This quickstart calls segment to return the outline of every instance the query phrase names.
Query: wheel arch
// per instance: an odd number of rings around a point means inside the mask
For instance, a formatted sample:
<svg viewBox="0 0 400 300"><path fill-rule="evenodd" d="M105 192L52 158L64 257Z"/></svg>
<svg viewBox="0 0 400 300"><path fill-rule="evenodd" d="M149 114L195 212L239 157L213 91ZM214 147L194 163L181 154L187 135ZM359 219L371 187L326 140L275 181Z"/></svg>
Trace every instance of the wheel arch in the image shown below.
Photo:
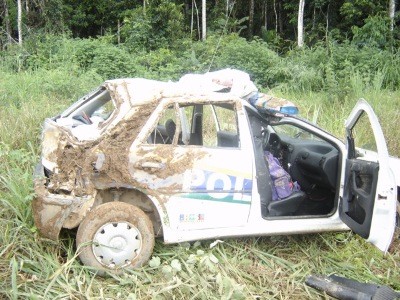
<svg viewBox="0 0 400 300"><path fill-rule="evenodd" d="M164 207L157 198L146 194L143 192L136 189L124 188L109 188L111 189L99 190L92 208L108 202L117 201L126 203L137 207L141 209L149 217L153 224L154 232L155 236L159 237L163 236L163 224L162 220L164 220L166 215Z"/></svg>

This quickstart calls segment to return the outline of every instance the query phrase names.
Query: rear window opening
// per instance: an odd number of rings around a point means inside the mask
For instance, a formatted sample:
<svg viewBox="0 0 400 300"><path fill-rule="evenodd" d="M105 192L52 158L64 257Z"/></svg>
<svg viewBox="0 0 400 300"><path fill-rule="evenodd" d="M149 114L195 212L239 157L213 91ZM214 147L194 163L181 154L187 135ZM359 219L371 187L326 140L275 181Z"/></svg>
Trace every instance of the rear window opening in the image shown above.
<svg viewBox="0 0 400 300"><path fill-rule="evenodd" d="M115 104L111 97L109 91L103 88L88 96L83 98L64 112L59 117L55 119L56 123L70 130L73 135L79 140L92 140L100 136L100 131L104 126L108 120L110 120L115 110Z"/></svg>

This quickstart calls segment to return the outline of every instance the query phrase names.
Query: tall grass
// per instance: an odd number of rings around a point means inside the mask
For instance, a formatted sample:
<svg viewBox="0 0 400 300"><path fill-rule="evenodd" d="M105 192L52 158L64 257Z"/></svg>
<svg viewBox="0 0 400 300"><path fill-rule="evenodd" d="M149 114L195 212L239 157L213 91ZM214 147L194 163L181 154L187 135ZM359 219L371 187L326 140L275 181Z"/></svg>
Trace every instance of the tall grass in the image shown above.
<svg viewBox="0 0 400 300"><path fill-rule="evenodd" d="M92 71L71 73L68 69L59 68L51 70L39 70L16 73L0 72L0 213L0 299L168 299L306 299L325 298L321 294L304 285L304 278L311 273L330 274L334 273L363 281L371 281L400 289L400 245L396 239L396 247L385 257L373 247L351 233L334 233L294 236L260 237L236 239L229 239L215 245L212 241L166 245L157 240L152 260L144 268L121 275L104 278L96 277L88 268L81 265L75 254L74 232L62 232L60 242L56 243L41 237L33 225L30 203L33 196L32 171L38 156L41 125L45 117L54 115L100 82L101 78ZM395 121L399 119L400 92L381 89L382 74L375 75L372 85L362 84L363 80L355 73L348 90L342 99L327 92L312 92L277 88L272 91L297 103L304 117L315 120L320 126L339 135L343 134L343 122L359 96L363 96L370 102L379 115L392 154L400 156L400 149L397 139L399 131Z"/></svg>
<svg viewBox="0 0 400 300"><path fill-rule="evenodd" d="M27 148L28 142L33 144L37 149L38 138L40 137L41 125L45 117L54 115L88 91L97 85L103 80L96 73L90 72L81 74L77 73L73 74L69 68L63 69L31 71L16 73L0 72L0 130L1 142L14 148Z"/></svg>
<svg viewBox="0 0 400 300"><path fill-rule="evenodd" d="M301 116L312 121L343 140L345 137L344 124L350 112L360 98L364 98L373 108L378 117L391 155L400 157L400 142L398 137L400 136L400 128L397 123L400 117L400 92L390 90L382 89L382 80L383 74L379 71L365 83L360 74L356 72L349 79L350 88L343 96L339 91L336 95L328 92L311 92L299 93L297 89L293 91L277 88L272 90L271 92L292 100L300 107L300 112Z"/></svg>

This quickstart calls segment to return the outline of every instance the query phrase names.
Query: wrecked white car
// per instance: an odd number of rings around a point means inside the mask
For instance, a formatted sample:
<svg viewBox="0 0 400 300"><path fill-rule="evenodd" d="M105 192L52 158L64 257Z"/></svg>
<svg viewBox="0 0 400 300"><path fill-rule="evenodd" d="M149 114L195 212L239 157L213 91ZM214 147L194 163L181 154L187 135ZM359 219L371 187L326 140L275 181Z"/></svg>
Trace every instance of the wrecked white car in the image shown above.
<svg viewBox="0 0 400 300"><path fill-rule="evenodd" d="M378 120L370 106L363 100L359 101L346 122L347 144L307 121L285 113L284 106L273 109L257 105L261 97L249 82L245 83L236 78L228 82L195 75L174 83L140 79L126 79L106 81L101 87L81 99L59 115L45 120L43 131L42 156L35 172L35 190L37 195L33 202L35 224L43 236L56 240L62 228L70 229L78 227L76 241L80 259L85 265L104 270L116 270L139 267L148 261L152 254L155 236L162 237L165 243L170 243L227 237L308 233L351 229L384 251L388 250L394 231L396 214L397 186L392 164ZM285 177L278 182L272 175L271 162L268 156ZM366 150L360 149L362 145L372 146ZM221 85L226 88L210 87L214 84ZM279 188L286 188L286 193L281 194ZM289 106L291 112L297 111Z"/></svg>

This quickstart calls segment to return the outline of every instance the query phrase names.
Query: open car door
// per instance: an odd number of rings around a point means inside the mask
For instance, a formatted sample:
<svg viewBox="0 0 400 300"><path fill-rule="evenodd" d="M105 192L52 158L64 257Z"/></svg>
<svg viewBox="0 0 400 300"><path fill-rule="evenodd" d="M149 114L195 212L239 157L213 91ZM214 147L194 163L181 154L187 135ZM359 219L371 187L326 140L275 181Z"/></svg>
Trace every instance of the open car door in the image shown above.
<svg viewBox="0 0 400 300"><path fill-rule="evenodd" d="M347 144L348 155L346 159L346 166L343 198L340 204L340 216L343 222L349 226L353 231L375 245L381 250L386 252L391 243L395 228L397 189L395 178L389 166L389 157L386 143L377 117L371 107L365 100L361 99L356 105L346 122ZM359 149L367 147L367 150Z"/></svg>

